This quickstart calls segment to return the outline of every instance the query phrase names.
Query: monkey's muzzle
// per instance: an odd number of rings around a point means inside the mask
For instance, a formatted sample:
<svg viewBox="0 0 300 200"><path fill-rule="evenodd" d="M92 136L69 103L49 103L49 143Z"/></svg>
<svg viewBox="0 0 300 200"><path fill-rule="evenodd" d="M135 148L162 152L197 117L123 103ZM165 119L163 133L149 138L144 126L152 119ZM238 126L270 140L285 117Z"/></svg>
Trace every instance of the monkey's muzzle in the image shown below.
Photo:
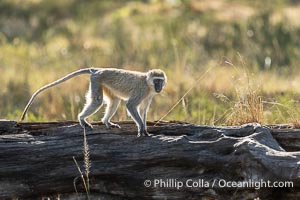
<svg viewBox="0 0 300 200"><path fill-rule="evenodd" d="M162 86L155 86L155 90L158 94L159 93L162 91Z"/></svg>
<svg viewBox="0 0 300 200"><path fill-rule="evenodd" d="M161 89L155 89L156 92L159 93L161 92Z"/></svg>

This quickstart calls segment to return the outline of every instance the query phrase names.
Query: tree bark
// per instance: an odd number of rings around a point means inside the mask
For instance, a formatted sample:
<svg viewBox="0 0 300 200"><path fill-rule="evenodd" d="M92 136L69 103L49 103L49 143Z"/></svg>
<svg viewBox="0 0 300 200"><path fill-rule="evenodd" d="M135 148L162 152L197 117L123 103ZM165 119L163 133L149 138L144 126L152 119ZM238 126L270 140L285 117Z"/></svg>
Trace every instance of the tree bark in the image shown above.
<svg viewBox="0 0 300 200"><path fill-rule="evenodd" d="M120 122L122 129L106 129L102 123L95 123L93 131L87 131L87 138L91 165L89 177L89 183L90 189L89 198L106 197L102 199L241 199L253 199L258 197L262 199L293 199L300 198L300 134L298 130L287 127L268 127L257 124L250 124L234 127L218 127L202 126L179 122L160 122L155 127L153 122L148 122L148 130L153 136L137 138L137 128L133 122ZM83 142L83 130L76 122L22 123L2 120L0 124L0 199L11 198L29 199L62 196L68 199L74 198L75 189L82 194L86 193L83 182L73 159L74 156L83 172L84 171ZM286 187L275 187L281 183ZM149 188L143 184L150 184Z"/></svg>

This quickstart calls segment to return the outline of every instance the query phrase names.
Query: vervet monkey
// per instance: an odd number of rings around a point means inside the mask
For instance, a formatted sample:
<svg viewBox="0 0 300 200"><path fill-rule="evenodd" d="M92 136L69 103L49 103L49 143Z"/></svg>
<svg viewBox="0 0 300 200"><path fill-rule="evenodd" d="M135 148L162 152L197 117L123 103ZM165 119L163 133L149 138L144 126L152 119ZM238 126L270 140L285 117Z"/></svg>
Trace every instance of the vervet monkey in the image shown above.
<svg viewBox="0 0 300 200"><path fill-rule="evenodd" d="M107 104L107 105L102 122L108 127L116 127L120 128L120 126L111 122L111 119L115 113L120 102L120 100L127 100L126 109L137 125L138 129L138 137L141 136L148 135L146 124L146 119L148 110L154 95L161 92L167 82L166 74L161 69L154 69L145 73L120 69L110 68L84 68L69 74L62 78L42 87L34 93L25 108L21 117L21 121L24 120L25 116L35 97L41 92L76 76L83 74L90 74L90 80L89 89L86 95L86 103L80 114L79 112L78 119L82 128L94 128L86 120L86 118L98 111L103 104L103 99Z"/></svg>

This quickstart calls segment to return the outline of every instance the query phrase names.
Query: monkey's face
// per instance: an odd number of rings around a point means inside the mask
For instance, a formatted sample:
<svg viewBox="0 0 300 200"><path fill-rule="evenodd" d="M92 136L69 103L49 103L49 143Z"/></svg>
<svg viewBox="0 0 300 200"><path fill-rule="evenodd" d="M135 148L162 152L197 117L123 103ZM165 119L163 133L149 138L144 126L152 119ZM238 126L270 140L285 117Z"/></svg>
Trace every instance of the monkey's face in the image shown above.
<svg viewBox="0 0 300 200"><path fill-rule="evenodd" d="M147 80L148 86L156 92L156 93L160 93L167 82L167 78L165 73L162 70L158 69L154 69L147 72Z"/></svg>
<svg viewBox="0 0 300 200"><path fill-rule="evenodd" d="M165 80L162 78L154 78L153 81L154 88L157 93L160 93L162 90L165 84Z"/></svg>

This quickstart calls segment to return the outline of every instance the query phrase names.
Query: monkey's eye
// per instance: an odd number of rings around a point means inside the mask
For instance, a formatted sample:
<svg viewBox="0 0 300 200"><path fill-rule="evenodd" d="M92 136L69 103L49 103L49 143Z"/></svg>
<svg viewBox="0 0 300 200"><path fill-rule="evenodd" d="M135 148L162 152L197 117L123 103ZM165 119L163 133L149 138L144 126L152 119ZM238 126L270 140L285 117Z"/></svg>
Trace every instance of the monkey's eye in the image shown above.
<svg viewBox="0 0 300 200"><path fill-rule="evenodd" d="M154 79L154 84L157 84L161 81L159 79Z"/></svg>

